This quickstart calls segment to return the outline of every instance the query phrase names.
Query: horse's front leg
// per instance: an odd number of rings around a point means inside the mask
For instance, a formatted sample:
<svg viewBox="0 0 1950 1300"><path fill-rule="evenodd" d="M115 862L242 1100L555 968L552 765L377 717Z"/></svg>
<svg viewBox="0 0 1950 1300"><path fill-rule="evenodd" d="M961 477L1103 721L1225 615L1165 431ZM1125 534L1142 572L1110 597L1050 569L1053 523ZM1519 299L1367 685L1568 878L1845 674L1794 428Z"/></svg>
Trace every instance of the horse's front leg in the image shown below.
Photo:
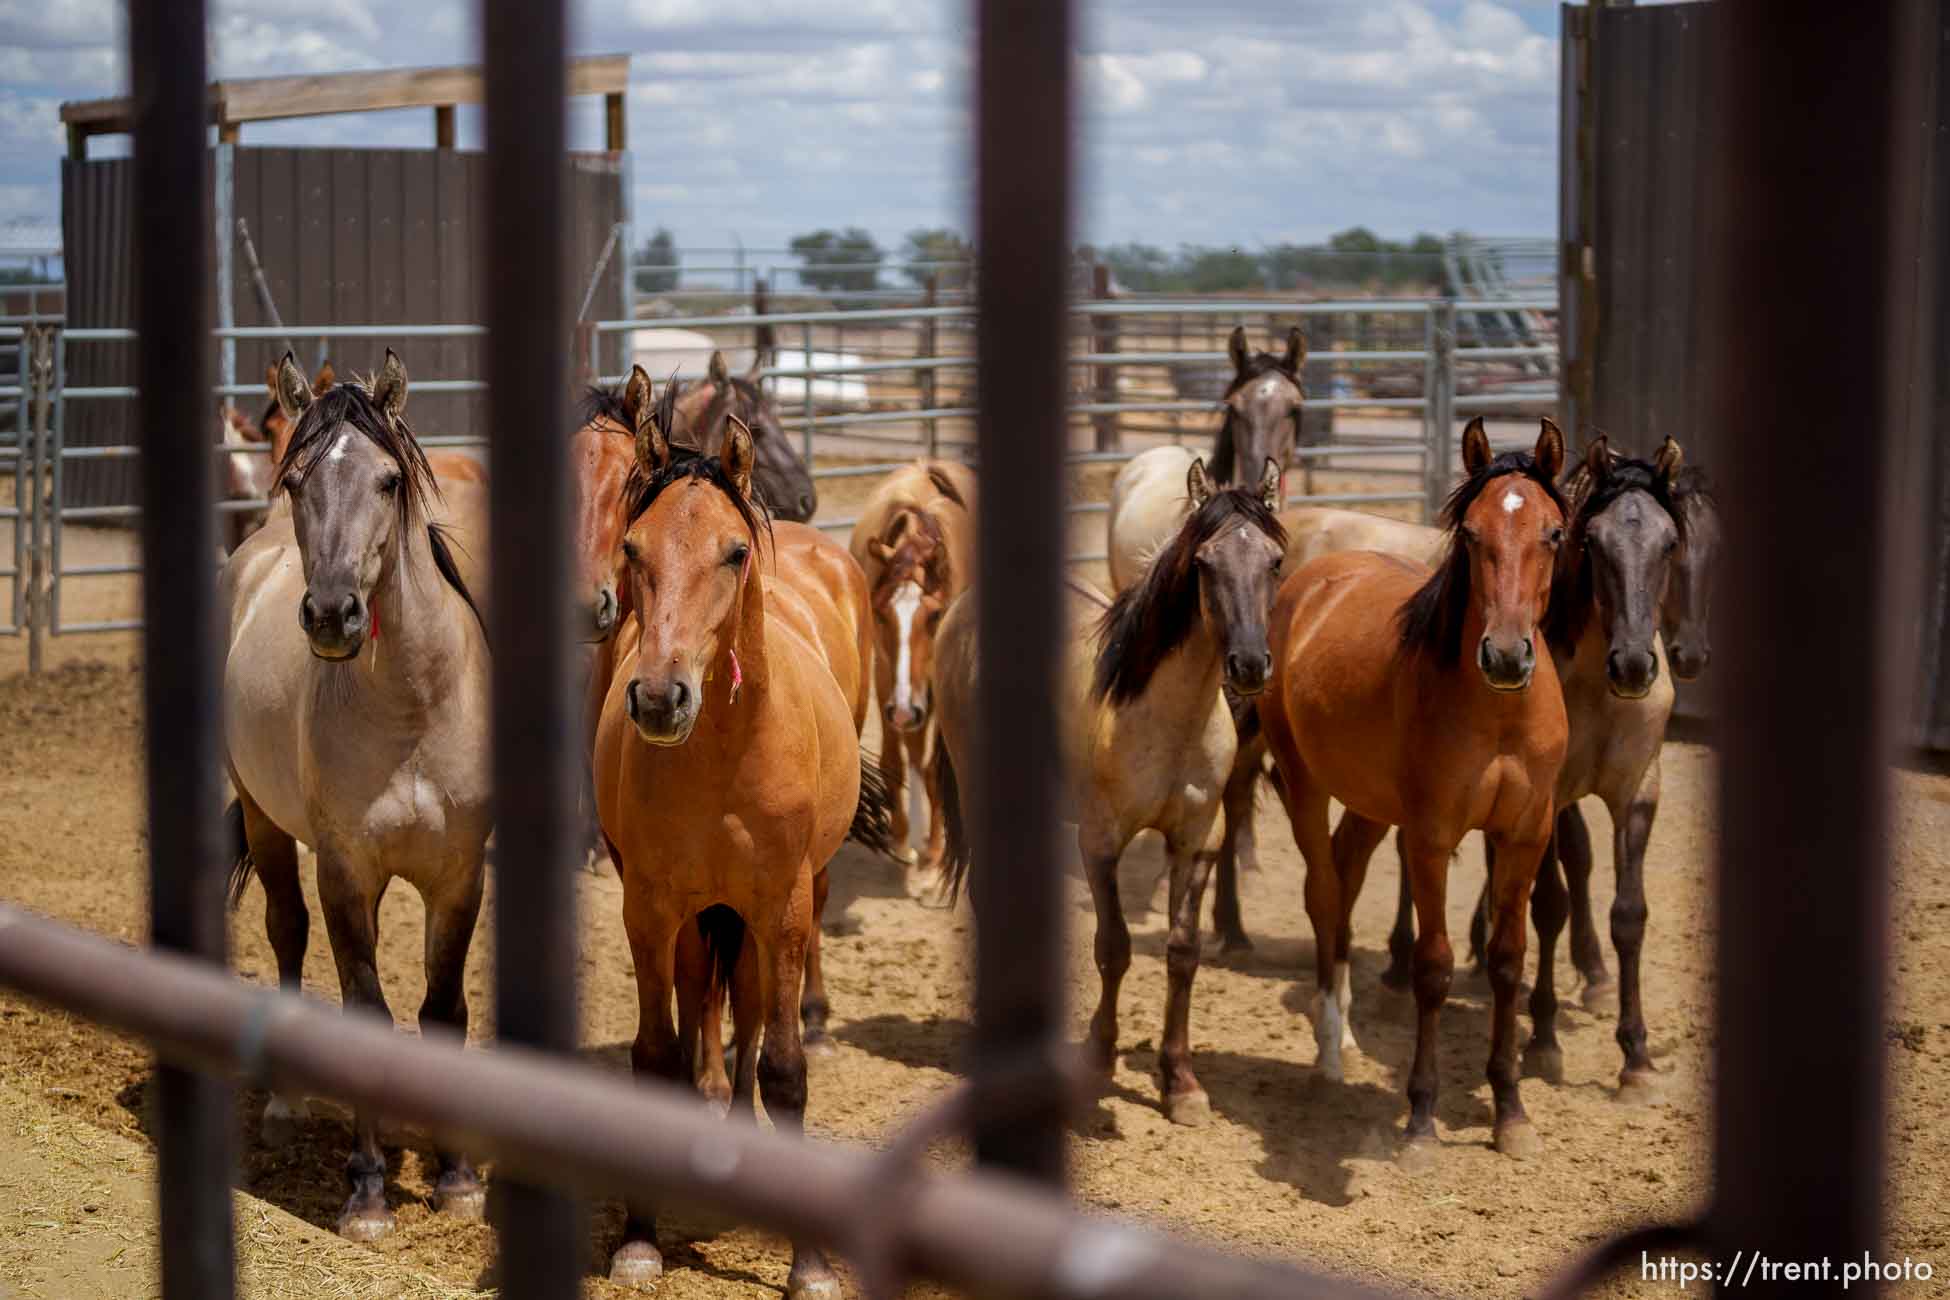
<svg viewBox="0 0 1950 1300"><path fill-rule="evenodd" d="M920 774L928 813L926 848L922 857L923 877L930 880L938 878L945 856L945 823L935 767L931 760L934 747L942 743L937 725L931 718L926 727L913 735L907 750L912 763Z"/></svg>
<svg viewBox="0 0 1950 1300"><path fill-rule="evenodd" d="M1520 836L1503 831L1492 835L1496 866L1492 876L1492 929L1488 949L1488 969L1494 998L1491 1049L1487 1071L1495 1105L1493 1145L1500 1153L1522 1160L1541 1153L1541 1143L1525 1112L1520 1096L1516 1028L1516 1001L1522 976L1526 941L1526 909L1535 876L1547 850L1549 822L1534 831Z"/></svg>
<svg viewBox="0 0 1950 1300"><path fill-rule="evenodd" d="M1189 1013L1192 987L1200 960L1199 928L1204 890L1215 859L1208 846L1212 838L1210 827L1186 829L1183 839L1173 838L1166 845L1170 861L1169 911L1170 927L1167 942L1168 993L1159 1057L1159 1067L1163 1108L1171 1122L1192 1127L1203 1126L1211 1117L1210 1101L1190 1066Z"/></svg>
<svg viewBox="0 0 1950 1300"><path fill-rule="evenodd" d="M1413 981L1417 1007L1416 1047L1407 1087L1410 1110L1401 1162L1412 1169L1426 1163L1427 1153L1436 1143L1434 1115L1439 1079L1437 1031L1439 1014L1452 986L1455 959L1446 931L1446 884L1452 844L1431 841L1404 828L1405 870L1409 878L1418 931L1413 954Z"/></svg>
<svg viewBox="0 0 1950 1300"><path fill-rule="evenodd" d="M803 991L800 1002L803 1047L807 1055L822 1058L836 1054L837 1048L828 1029L830 1007L824 986L821 953L823 915L830 889L830 868L815 872L812 888L812 922L808 934Z"/></svg>
<svg viewBox="0 0 1950 1300"><path fill-rule="evenodd" d="M633 956L639 996L639 1028L631 1051L634 1074L681 1083L687 1063L672 1019L671 1004L675 985L676 935L680 920L672 910L642 896L644 888L625 877L624 921ZM610 1280L615 1284L649 1290L663 1272L662 1256L656 1244L656 1216L652 1207L631 1203L621 1244L611 1258Z"/></svg>
<svg viewBox="0 0 1950 1300"><path fill-rule="evenodd" d="M1644 888L1644 855L1656 812L1660 788L1660 770L1656 759L1643 777L1638 791L1626 808L1614 811L1617 888L1611 915L1612 936L1619 963L1619 1016L1616 1038L1626 1058L1620 1076L1619 1101L1642 1104L1658 1097L1658 1076L1650 1056L1642 1002L1641 956L1649 911Z"/></svg>
<svg viewBox="0 0 1950 1300"><path fill-rule="evenodd" d="M238 790L239 813L246 847L265 892L265 927L278 964L280 991L295 996L302 993L302 975L309 935L309 915L300 879L295 840L265 817L233 778ZM299 1124L309 1118L309 1107L303 1094L273 1094L268 1098L261 1118L260 1135L267 1146L282 1147L295 1137Z"/></svg>
<svg viewBox="0 0 1950 1300"><path fill-rule="evenodd" d="M889 840L893 847L893 856L905 866L913 867L919 858L909 842L911 828L907 801L905 735L887 722L883 713L882 726L882 746L879 764L887 789L890 806Z"/></svg>
<svg viewBox="0 0 1950 1300"><path fill-rule="evenodd" d="M1121 906L1117 872L1123 846L1114 837L1080 825L1078 842L1095 911L1094 959L1100 976L1100 999L1089 1026L1085 1047L1087 1057L1107 1083L1114 1072L1117 1043L1117 1007L1119 991L1131 959L1131 939ZM989 914L1000 915L999 907Z"/></svg>
<svg viewBox="0 0 1950 1300"><path fill-rule="evenodd" d="M1238 888L1239 871L1257 869L1254 815L1263 744L1241 744L1223 793L1223 837L1218 856L1213 924L1221 939L1221 951L1228 953L1250 951L1253 945L1243 927Z"/></svg>
<svg viewBox="0 0 1950 1300"><path fill-rule="evenodd" d="M423 1037L437 1025L453 1031L465 1043L469 1017L464 985L464 966L479 912L484 874L478 852L469 867L456 873L449 888L426 898L425 962L427 989L418 1018ZM439 1211L463 1220L479 1220L484 1216L485 1196L480 1181L466 1154L437 1148L439 1171L434 1198Z"/></svg>
<svg viewBox="0 0 1950 1300"><path fill-rule="evenodd" d="M1607 968L1593 917L1590 890L1593 862L1590 832L1577 803L1573 802L1559 811L1556 824L1556 855L1565 874L1569 898L1570 956L1583 981L1580 997L1587 1010L1595 1014L1608 1014L1616 1009L1617 985Z"/></svg>
<svg viewBox="0 0 1950 1300"><path fill-rule="evenodd" d="M1567 915L1568 894L1562 879L1553 843L1547 843L1538 868L1531 899L1532 916L1539 938L1538 970L1529 1005L1534 1030L1522 1054L1523 1072L1555 1084L1564 1081L1564 1057L1556 1032L1556 1019L1559 1003L1555 991L1555 952Z"/></svg>
<svg viewBox="0 0 1950 1300"><path fill-rule="evenodd" d="M376 1014L390 1028L394 1023L376 971L376 925L378 908L388 880L351 863L335 849L320 847L317 859L318 887L338 975L343 1009L349 1014ZM350 1192L337 1223L338 1232L349 1239L364 1242L377 1241L391 1232L395 1221L385 1199L386 1162L378 1139L377 1118L364 1109L355 1112L355 1143L345 1165Z"/></svg>
<svg viewBox="0 0 1950 1300"><path fill-rule="evenodd" d="M1409 860L1403 833L1398 827L1396 835L1397 856L1400 869L1396 916L1388 940L1390 962L1379 977L1383 985L1398 991L1408 991L1413 985L1413 957L1415 942L1414 908Z"/></svg>

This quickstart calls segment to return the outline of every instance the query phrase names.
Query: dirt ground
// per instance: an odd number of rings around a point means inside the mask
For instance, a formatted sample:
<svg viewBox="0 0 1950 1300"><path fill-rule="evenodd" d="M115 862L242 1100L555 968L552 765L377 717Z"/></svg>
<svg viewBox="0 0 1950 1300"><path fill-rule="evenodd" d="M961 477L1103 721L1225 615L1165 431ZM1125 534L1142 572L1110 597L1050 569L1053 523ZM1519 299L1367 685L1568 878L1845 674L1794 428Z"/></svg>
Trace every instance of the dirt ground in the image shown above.
<svg viewBox="0 0 1950 1300"><path fill-rule="evenodd" d="M1152 1075L1166 987L1157 842L1139 841L1123 868L1136 956L1122 995L1121 1058L1112 1090L1076 1127L1070 1144L1079 1199L1187 1235L1429 1293L1491 1297L1533 1293L1569 1254L1633 1224L1694 1214L1708 1195L1709 970L1714 930L1705 879L1713 856L1711 751L1693 743L1666 746L1664 796L1648 853L1647 1014L1664 1097L1642 1108L1617 1101L1614 1021L1570 1001L1563 1017L1566 1082L1525 1081L1524 1097L1547 1148L1539 1162L1518 1165L1489 1150L1486 981L1461 971L1442 1025L1441 1149L1432 1169L1411 1176L1393 1162L1412 1044L1412 1001L1379 985L1398 864L1385 843L1358 909L1352 1022L1359 1046L1340 1085L1316 1078L1310 1019L1312 946L1292 837L1271 800L1259 812L1262 871L1243 879L1244 913L1258 945L1241 959L1208 954L1192 1000L1194 1062L1216 1114L1203 1130L1176 1129L1161 1116ZM152 1062L142 1047L13 996L0 993L0 1296L120 1297L154 1292L153 1150L143 1098ZM57 640L45 678L24 677L18 642L0 643L0 897L132 944L146 934L138 675L132 637ZM815 1066L808 1127L820 1139L877 1144L953 1083L968 1033L967 912L929 909L907 898L896 870L849 845L836 860L825 947L839 1053ZM272 1152L254 1138L261 1094L240 1105L239 1243L246 1290L260 1296L452 1296L494 1285L493 1236L485 1226L449 1223L430 1211L432 1152L416 1133L394 1133L387 1147L399 1230L374 1249L333 1238L349 1134L344 1110L319 1103L295 1147ZM1900 775L1891 1020L1890 1253L1950 1268L1950 1128L1950 933L1924 919L1950 908L1950 779L1908 771ZM616 878L578 870L583 1052L588 1068L625 1071L637 1014ZM677 1205L662 1222L669 1300L776 1295L786 1279L784 1243ZM423 994L419 899L401 887L382 906L380 963L388 998L404 1022ZM1078 1032L1096 997L1087 894L1072 868L1070 1017ZM244 979L274 980L259 890L251 889L232 925L233 965ZM467 967L476 1041L492 1040L492 887ZM599 1274L621 1223L618 1206L593 1207L586 1295L621 1296ZM1449 926L1460 936L1483 868L1473 837L1454 871ZM314 923L306 991L332 1001L338 990L322 926ZM1592 805L1599 926L1611 901L1608 819ZM1677 1289L1632 1274L1600 1294L1657 1296ZM133 604L129 586L102 582L103 600ZM122 542L75 542L77 563ZM966 1153L944 1146L935 1160L957 1166Z"/></svg>

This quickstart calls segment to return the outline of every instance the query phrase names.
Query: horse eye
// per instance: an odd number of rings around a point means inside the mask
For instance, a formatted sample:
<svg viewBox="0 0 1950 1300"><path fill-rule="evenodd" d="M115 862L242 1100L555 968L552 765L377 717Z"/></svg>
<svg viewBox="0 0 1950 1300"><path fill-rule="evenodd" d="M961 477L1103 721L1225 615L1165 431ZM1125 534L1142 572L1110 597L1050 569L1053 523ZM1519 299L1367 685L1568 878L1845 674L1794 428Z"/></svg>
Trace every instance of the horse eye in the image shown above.
<svg viewBox="0 0 1950 1300"><path fill-rule="evenodd" d="M750 548L746 545L740 544L733 548L727 556L725 563L730 567L739 567L743 565L749 555Z"/></svg>
<svg viewBox="0 0 1950 1300"><path fill-rule="evenodd" d="M380 491L385 494L392 495L399 489L401 482L401 475L396 471L388 474L381 480Z"/></svg>
<svg viewBox="0 0 1950 1300"><path fill-rule="evenodd" d="M282 486L285 493L295 495L299 490L302 484L302 480L298 472L294 471L285 475L282 480Z"/></svg>
<svg viewBox="0 0 1950 1300"><path fill-rule="evenodd" d="M628 563L635 564L639 559L638 547L631 541L626 539L621 544L621 550L625 559Z"/></svg>
<svg viewBox="0 0 1950 1300"><path fill-rule="evenodd" d="M927 625L930 630L937 628L945 613L945 609L936 609L929 614L927 618Z"/></svg>
<svg viewBox="0 0 1950 1300"><path fill-rule="evenodd" d="M1545 544L1551 547L1556 547L1561 543L1563 536L1563 529L1559 527L1553 527L1546 533Z"/></svg>

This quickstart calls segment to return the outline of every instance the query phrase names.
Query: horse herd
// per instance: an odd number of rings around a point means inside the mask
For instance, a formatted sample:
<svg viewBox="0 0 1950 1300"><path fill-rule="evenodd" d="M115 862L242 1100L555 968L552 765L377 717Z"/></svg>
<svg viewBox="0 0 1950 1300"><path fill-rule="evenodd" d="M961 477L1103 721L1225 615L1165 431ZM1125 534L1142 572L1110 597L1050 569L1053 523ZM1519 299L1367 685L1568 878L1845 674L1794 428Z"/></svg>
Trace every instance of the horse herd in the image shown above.
<svg viewBox="0 0 1950 1300"><path fill-rule="evenodd" d="M1269 769L1306 863L1306 905L1316 938L1318 1067L1335 1079L1356 1042L1349 1019L1350 914L1373 849L1397 826L1403 895L1386 981L1413 985L1419 1017L1405 1156L1426 1160L1434 1133L1435 1025L1454 967L1443 914L1448 863L1468 830L1486 833L1492 867L1472 939L1496 996L1490 1062L1497 1149L1521 1158L1539 1145L1521 1105L1515 1015L1529 901L1542 952L1522 1070L1561 1079L1551 958L1566 918L1587 1002L1612 988L1589 911L1590 842L1575 801L1598 794L1617 826L1620 1094L1654 1087L1640 1000L1644 846L1658 796L1658 751L1678 675L1701 672L1717 519L1710 491L1669 439L1652 462L1617 456L1599 435L1574 467L1549 419L1531 450L1494 453L1479 419L1462 435L1463 478L1436 530L1333 509L1280 509L1302 401L1300 331L1281 354L1251 353L1240 329L1215 455L1156 448L1125 465L1112 491L1110 593L1073 578L1061 690L1068 798L1097 919L1095 955L1103 986L1085 1046L1100 1071L1115 1062L1118 989L1131 959L1116 864L1141 830L1163 833L1170 865L1167 1014L1158 1062L1164 1112L1185 1125L1210 1117L1188 1044L1203 895L1217 867L1216 925L1228 949L1247 945L1235 885L1240 859L1251 865L1254 788ZM848 837L903 861L917 897L972 882L979 923L991 919L960 806L982 664L975 617L977 479L963 464L920 461L886 477L844 545L809 526L813 488L754 375L733 376L715 355L704 379L590 390L570 446L578 502L569 549L588 667L586 776L602 841L617 872L640 1002L633 1070L695 1087L719 1114L760 1094L775 1125L802 1127L808 1053L831 1049L818 949L829 859ZM295 845L310 845L344 1006L390 1016L375 964L379 899L397 876L426 901L424 1027L466 1030L463 964L480 906L490 815L485 471L472 458L425 454L405 418L407 373L392 352L370 381L307 380L289 356L270 373L271 509L229 555L220 583L230 633L224 675L236 899L255 874L283 988L298 992L310 925ZM369 1242L392 1228L376 1124L358 1114L339 1232ZM662 1273L652 1206L632 1204L610 1277L643 1288ZM484 1191L464 1152L440 1151L435 1200L444 1213L479 1217ZM838 1280L817 1246L794 1243L789 1295L838 1295ZM272 1096L262 1117L267 1142L288 1136L305 1100ZM911 847L905 781L918 771L929 811L921 852ZM870 699L882 710L878 759L861 748Z"/></svg>

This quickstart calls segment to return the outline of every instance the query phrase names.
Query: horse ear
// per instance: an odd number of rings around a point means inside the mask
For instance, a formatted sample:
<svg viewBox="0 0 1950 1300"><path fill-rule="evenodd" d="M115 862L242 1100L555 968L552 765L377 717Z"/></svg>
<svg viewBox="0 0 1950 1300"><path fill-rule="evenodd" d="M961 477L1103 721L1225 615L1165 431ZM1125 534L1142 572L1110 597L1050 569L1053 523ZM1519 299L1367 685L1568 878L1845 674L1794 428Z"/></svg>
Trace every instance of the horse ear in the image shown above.
<svg viewBox="0 0 1950 1300"><path fill-rule="evenodd" d="M388 347L385 359L374 385L373 399L390 419L397 421L402 416L407 394L407 374L403 364L395 352Z"/></svg>
<svg viewBox="0 0 1950 1300"><path fill-rule="evenodd" d="M1305 336L1300 327L1294 326L1289 331L1286 352L1282 362L1282 368L1297 378L1300 372L1300 368L1306 359L1307 351Z"/></svg>
<svg viewBox="0 0 1950 1300"><path fill-rule="evenodd" d="M331 390L336 382L335 370L329 360L324 360L313 381L312 390L315 395L323 395Z"/></svg>
<svg viewBox="0 0 1950 1300"><path fill-rule="evenodd" d="M868 539L867 548L871 557L885 564L893 556L893 548L885 541L878 537Z"/></svg>
<svg viewBox="0 0 1950 1300"><path fill-rule="evenodd" d="M1669 490L1673 487L1683 466L1683 452L1678 442L1668 434L1655 457L1655 467Z"/></svg>
<svg viewBox="0 0 1950 1300"><path fill-rule="evenodd" d="M1611 474L1611 462L1608 435L1599 431L1587 446L1584 462L1584 468L1591 481L1595 485L1604 483Z"/></svg>
<svg viewBox="0 0 1950 1300"><path fill-rule="evenodd" d="M743 377L748 383L756 385L761 377L763 366L763 359L759 352L754 351L752 360Z"/></svg>
<svg viewBox="0 0 1950 1300"><path fill-rule="evenodd" d="M755 462L755 448L751 431L745 423L734 414L727 417L727 428L721 452L721 466L741 496L750 496L751 480Z"/></svg>
<svg viewBox="0 0 1950 1300"><path fill-rule="evenodd" d="M625 386L623 398L623 412L633 434L650 414L654 405L652 380L641 365L633 365Z"/></svg>
<svg viewBox="0 0 1950 1300"><path fill-rule="evenodd" d="M1548 479L1554 481L1560 476L1565 460L1565 442L1562 432L1552 419L1546 416L1540 419L1540 434L1534 450L1534 455L1539 471Z"/></svg>
<svg viewBox="0 0 1950 1300"><path fill-rule="evenodd" d="M723 385L729 382L730 376L727 360L721 350L714 350L708 363L707 376L714 385Z"/></svg>
<svg viewBox="0 0 1950 1300"><path fill-rule="evenodd" d="M312 403L313 395L291 353L287 351L282 359L273 369L270 383L271 395L288 422L295 424Z"/></svg>
<svg viewBox="0 0 1950 1300"><path fill-rule="evenodd" d="M632 413L636 460L642 472L653 476L667 466L670 459L670 448L666 431L659 422L657 405L649 400L650 380L639 365L634 369L626 391L626 409ZM630 392L637 392L636 405L630 406ZM639 378L642 386L638 392Z"/></svg>
<svg viewBox="0 0 1950 1300"><path fill-rule="evenodd" d="M1265 459L1260 486L1261 500L1268 510L1277 512L1282 507L1281 474L1277 461L1269 457Z"/></svg>
<svg viewBox="0 0 1950 1300"><path fill-rule="evenodd" d="M1195 511L1203 507L1215 494L1215 489L1211 478L1208 474L1203 458L1196 458L1190 466L1187 476L1187 493L1192 507Z"/></svg>
<svg viewBox="0 0 1950 1300"><path fill-rule="evenodd" d="M1461 449L1464 470L1472 476L1485 468L1493 458L1483 419L1479 416L1472 419L1464 430Z"/></svg>
<svg viewBox="0 0 1950 1300"><path fill-rule="evenodd" d="M1235 371L1235 375L1244 374L1250 359L1246 332L1243 326L1236 326L1229 336L1228 345L1228 353Z"/></svg>

